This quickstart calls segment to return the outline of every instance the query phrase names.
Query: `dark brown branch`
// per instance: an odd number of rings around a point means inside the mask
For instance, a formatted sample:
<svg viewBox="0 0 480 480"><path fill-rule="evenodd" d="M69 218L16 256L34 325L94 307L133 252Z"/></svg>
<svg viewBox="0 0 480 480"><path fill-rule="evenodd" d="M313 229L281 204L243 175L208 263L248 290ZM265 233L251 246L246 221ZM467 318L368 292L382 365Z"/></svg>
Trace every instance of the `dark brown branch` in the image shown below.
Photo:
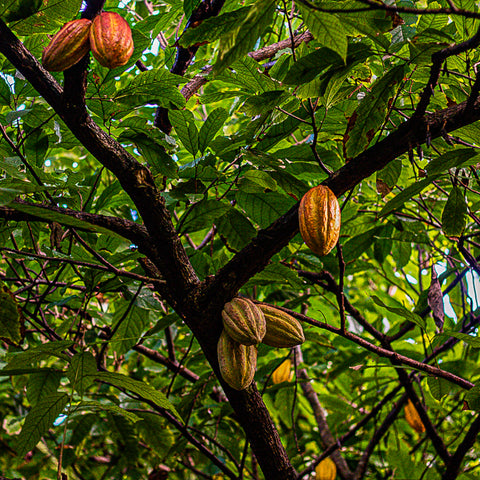
<svg viewBox="0 0 480 480"><path fill-rule="evenodd" d="M463 459L468 452L473 446L480 431L480 415L477 415L475 419L451 459L442 477L442 480L448 480L452 479L457 478L458 473L462 463Z"/></svg>

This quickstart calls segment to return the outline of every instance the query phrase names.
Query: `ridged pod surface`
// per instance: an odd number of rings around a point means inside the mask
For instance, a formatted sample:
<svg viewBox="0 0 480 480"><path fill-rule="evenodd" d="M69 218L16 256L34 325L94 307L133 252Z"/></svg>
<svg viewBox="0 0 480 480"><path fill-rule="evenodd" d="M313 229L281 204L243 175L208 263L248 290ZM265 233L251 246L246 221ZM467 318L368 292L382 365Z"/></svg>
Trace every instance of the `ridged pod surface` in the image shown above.
<svg viewBox="0 0 480 480"><path fill-rule="evenodd" d="M316 478L318 480L335 480L337 470L336 465L333 460L329 456L320 462L315 468Z"/></svg>
<svg viewBox="0 0 480 480"><path fill-rule="evenodd" d="M48 45L44 50L42 56L42 64L46 70L55 72L59 71L63 71L75 64L89 52L89 34L92 23L89 19L78 19L66 23L52 39Z"/></svg>
<svg viewBox="0 0 480 480"><path fill-rule="evenodd" d="M244 345L254 345L261 342L266 332L266 324L263 312L251 300L244 298L236 297L225 305L222 314L223 323L225 330L230 337L236 341Z"/></svg>
<svg viewBox="0 0 480 480"><path fill-rule="evenodd" d="M246 346L239 343L229 337L227 333L223 330L218 341L217 350L218 359L220 370L222 377L229 386L237 390L242 390L246 388L252 383L255 373L257 357L257 350L255 346Z"/></svg>
<svg viewBox="0 0 480 480"><path fill-rule="evenodd" d="M408 423L416 432L420 434L425 432L425 427L413 403L409 399L405 406L405 418Z"/></svg>
<svg viewBox="0 0 480 480"><path fill-rule="evenodd" d="M93 55L98 62L103 66L112 69L126 64L133 53L134 47L130 26L122 16L114 12L103 12L94 18L90 32L90 43Z"/></svg>
<svg viewBox="0 0 480 480"><path fill-rule="evenodd" d="M266 332L262 342L263 343L270 346L280 348L290 348L294 346L299 345L304 342L305 338L301 324L292 316L284 312L269 305L259 304L258 305L264 314L266 323Z"/></svg>
<svg viewBox="0 0 480 480"><path fill-rule="evenodd" d="M327 187L322 185L318 185L307 192L303 197L300 203L299 210L299 227L302 238L309 248L315 253L321 256L327 255L333 249L337 242L339 237L341 222L341 213L338 201L334 193Z"/></svg>
<svg viewBox="0 0 480 480"><path fill-rule="evenodd" d="M291 367L292 367L290 359L287 359L278 366L275 370L272 375L272 381L275 385L283 382L287 382L291 380L293 373Z"/></svg>

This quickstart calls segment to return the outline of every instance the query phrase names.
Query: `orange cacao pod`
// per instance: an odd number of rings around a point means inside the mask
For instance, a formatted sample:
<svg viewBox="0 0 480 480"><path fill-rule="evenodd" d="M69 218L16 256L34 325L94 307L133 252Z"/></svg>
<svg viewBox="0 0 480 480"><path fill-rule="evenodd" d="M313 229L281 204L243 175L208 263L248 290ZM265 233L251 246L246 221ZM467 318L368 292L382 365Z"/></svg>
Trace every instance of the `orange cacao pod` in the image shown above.
<svg viewBox="0 0 480 480"><path fill-rule="evenodd" d="M337 470L336 465L333 460L329 456L320 462L315 469L316 475L316 480L335 480Z"/></svg>
<svg viewBox="0 0 480 480"><path fill-rule="evenodd" d="M264 304L258 304L258 305L264 314L266 323L266 332L262 342L263 343L270 346L280 348L289 348L303 343L305 339L302 327L300 323L295 318L281 310L277 309L272 306Z"/></svg>
<svg viewBox="0 0 480 480"><path fill-rule="evenodd" d="M291 369L291 359L287 359L278 366L275 370L272 375L272 380L274 384L278 384L283 382L287 382L291 380L293 373Z"/></svg>
<svg viewBox="0 0 480 480"><path fill-rule="evenodd" d="M230 338L223 329L217 347L217 353L221 376L229 386L237 390L242 390L246 388L252 383L255 373L257 357L257 350L255 346L246 346L241 344Z"/></svg>
<svg viewBox="0 0 480 480"><path fill-rule="evenodd" d="M301 235L304 241L311 250L321 256L326 255L331 251L338 241L340 231L341 219L341 213L338 201L334 193L326 186L320 185L309 190L303 197L300 203L299 212L299 226Z"/></svg>
<svg viewBox="0 0 480 480"><path fill-rule="evenodd" d="M420 434L425 432L425 427L413 403L409 399L405 406L405 419L409 424L416 432Z"/></svg>
<svg viewBox="0 0 480 480"><path fill-rule="evenodd" d="M89 52L89 33L92 22L87 19L78 19L66 23L55 35L43 52L42 57L42 63L45 69L49 71L63 71L75 64Z"/></svg>
<svg viewBox="0 0 480 480"><path fill-rule="evenodd" d="M90 44L93 56L103 66L112 69L126 64L133 53L134 47L131 30L129 24L118 13L112 12L103 12L94 18L90 32Z"/></svg>
<svg viewBox="0 0 480 480"><path fill-rule="evenodd" d="M245 298L236 297L232 301L225 304L222 314L222 318L225 331L234 340L244 345L253 345L261 342L266 332L266 324L263 312L251 301Z"/></svg>

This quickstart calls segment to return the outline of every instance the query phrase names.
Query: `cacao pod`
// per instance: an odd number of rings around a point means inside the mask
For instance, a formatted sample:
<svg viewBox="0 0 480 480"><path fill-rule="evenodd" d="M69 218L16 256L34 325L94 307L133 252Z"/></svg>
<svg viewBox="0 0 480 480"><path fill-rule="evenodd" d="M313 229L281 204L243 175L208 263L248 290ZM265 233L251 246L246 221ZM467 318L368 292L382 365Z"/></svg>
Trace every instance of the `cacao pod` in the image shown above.
<svg viewBox="0 0 480 480"><path fill-rule="evenodd" d="M303 197L300 203L299 210L299 227L302 238L309 248L315 253L321 256L327 255L334 247L338 241L341 223L341 213L338 201L334 193L326 186L320 185L309 190Z"/></svg>
<svg viewBox="0 0 480 480"><path fill-rule="evenodd" d="M114 12L103 12L94 18L90 32L90 44L94 58L103 66L112 69L126 64L133 53L134 47L130 26L122 16Z"/></svg>
<svg viewBox="0 0 480 480"><path fill-rule="evenodd" d="M329 457L327 457L320 462L315 468L316 476L316 480L335 480L337 470L335 462Z"/></svg>
<svg viewBox="0 0 480 480"><path fill-rule="evenodd" d="M257 357L257 350L255 346L249 346L243 345L230 338L224 329L220 336L217 347L217 353L221 376L229 386L237 390L242 390L246 388L252 383L255 373Z"/></svg>
<svg viewBox="0 0 480 480"><path fill-rule="evenodd" d="M263 312L252 301L245 298L236 297L232 301L225 304L222 314L223 325L226 332L232 339L244 345L253 345L261 342L266 332L266 324Z"/></svg>
<svg viewBox="0 0 480 480"><path fill-rule="evenodd" d="M272 375L272 380L274 384L277 384L290 381L293 375L291 368L291 359L287 359L278 366L275 370Z"/></svg>
<svg viewBox="0 0 480 480"><path fill-rule="evenodd" d="M305 338L301 324L295 318L281 310L277 309L270 305L262 304L257 304L264 314L266 323L266 332L262 342L263 343L270 346L280 348L290 348L304 342Z"/></svg>
<svg viewBox="0 0 480 480"><path fill-rule="evenodd" d="M425 432L425 427L413 403L409 399L405 406L405 419L409 424L416 432L420 434Z"/></svg>
<svg viewBox="0 0 480 480"><path fill-rule="evenodd" d="M63 71L69 68L75 64L89 52L89 33L92 22L87 19L77 19L66 23L55 35L43 52L42 57L42 63L45 69L49 71Z"/></svg>

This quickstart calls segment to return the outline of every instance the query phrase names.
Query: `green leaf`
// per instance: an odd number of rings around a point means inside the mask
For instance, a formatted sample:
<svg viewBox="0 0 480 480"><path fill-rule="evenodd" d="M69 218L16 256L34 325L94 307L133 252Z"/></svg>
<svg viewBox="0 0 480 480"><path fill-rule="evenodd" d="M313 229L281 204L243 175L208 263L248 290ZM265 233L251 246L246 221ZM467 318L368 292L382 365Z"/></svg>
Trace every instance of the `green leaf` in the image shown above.
<svg viewBox="0 0 480 480"><path fill-rule="evenodd" d="M451 390L452 384L446 380L442 378L437 377L427 376L427 383L430 389L432 396L439 402L444 396L449 394Z"/></svg>
<svg viewBox="0 0 480 480"><path fill-rule="evenodd" d="M437 345L437 338L439 339L438 342L447 340L451 337L456 338L464 342L473 348L480 348L480 339L476 336L466 334L449 330L445 330L444 332L435 336L435 342Z"/></svg>
<svg viewBox="0 0 480 480"><path fill-rule="evenodd" d="M464 410L471 410L480 411L480 385L477 385L473 387L473 388L469 390L465 396L464 401Z"/></svg>
<svg viewBox="0 0 480 480"><path fill-rule="evenodd" d="M30 162L34 164L37 167L42 167L47 152L49 147L49 140L48 136L44 131L40 130L34 130L29 134L25 143L25 147L27 156Z"/></svg>
<svg viewBox="0 0 480 480"><path fill-rule="evenodd" d="M164 146L159 144L150 138L144 135L136 135L134 141L143 157L150 167L153 175L162 175L168 178L178 178L178 166L171 156L167 154Z"/></svg>
<svg viewBox="0 0 480 480"><path fill-rule="evenodd" d="M383 227L376 227L365 232L359 234L353 237L346 242L342 247L344 260L348 263L357 259L365 252L371 247L375 240L376 235L380 233Z"/></svg>
<svg viewBox="0 0 480 480"><path fill-rule="evenodd" d="M220 40L220 52L216 63L214 66L214 74L217 74L237 60L248 53L253 47L258 38L272 21L276 2L273 0L257 0L250 8L247 15L243 21L239 23L236 29L222 36Z"/></svg>
<svg viewBox="0 0 480 480"><path fill-rule="evenodd" d="M195 232L195 231L211 227L215 220L223 215L232 208L230 204L220 201L212 199L207 199L196 204L189 210L188 210L180 220L181 227L179 232Z"/></svg>
<svg viewBox="0 0 480 480"><path fill-rule="evenodd" d="M123 302L120 306L117 307L112 321L115 326L119 324L110 342L112 348L118 355L122 355L128 352L133 346L137 344L141 335L148 326L149 322L149 311L134 305L130 306L127 302Z"/></svg>
<svg viewBox="0 0 480 480"><path fill-rule="evenodd" d="M185 105L185 99L176 86L187 81L181 77L173 74L163 68L159 68L137 74L120 90L116 94L113 98L113 102L119 102L131 106L136 106L156 102L167 108L171 107L170 102L178 108L183 108Z"/></svg>
<svg viewBox="0 0 480 480"><path fill-rule="evenodd" d="M376 133L383 123L393 98L404 75L404 65L392 68L384 76L376 81L373 86L371 91L365 97L350 118L344 140L345 153L347 159L353 158L367 148Z"/></svg>
<svg viewBox="0 0 480 480"><path fill-rule="evenodd" d="M228 113L225 109L220 107L212 111L208 116L206 120L202 126L199 132L198 139L198 148L202 155L203 155L206 149L209 145L228 117Z"/></svg>
<svg viewBox="0 0 480 480"><path fill-rule="evenodd" d="M73 19L78 14L83 0L44 0L42 6L37 14L12 25L12 29L19 35L29 36L35 33L55 33L67 22Z"/></svg>
<svg viewBox="0 0 480 480"><path fill-rule="evenodd" d="M139 421L140 417L135 414L134 413L117 406L117 405L109 403L102 403L98 401L92 400L79 402L77 409L82 410L93 411L97 412L99 411L103 411L117 415L121 416L131 422L134 423Z"/></svg>
<svg viewBox="0 0 480 480"><path fill-rule="evenodd" d="M341 22L341 20L334 15L327 13L314 10L300 3L297 5L307 26L314 36L317 41L326 47L338 53L343 60L345 60L347 55L347 48L348 44L347 40L347 36Z"/></svg>
<svg viewBox="0 0 480 480"><path fill-rule="evenodd" d="M392 189L397 185L402 169L402 163L401 159L396 159L392 161L385 167L382 170L378 171L376 175L377 191L382 194L382 197L391 192Z"/></svg>
<svg viewBox="0 0 480 480"><path fill-rule="evenodd" d="M334 51L329 48L323 47L305 56L298 59L292 66L287 73L282 82L289 85L301 85L310 82L325 70L333 66L343 66L342 58Z"/></svg>
<svg viewBox="0 0 480 480"><path fill-rule="evenodd" d="M397 315L401 316L407 320L407 321L412 322L418 326L424 331L426 326L424 319L418 315L408 310L404 306L398 307L391 307L385 304L375 295L371 295L371 299L379 306Z"/></svg>
<svg viewBox="0 0 480 480"><path fill-rule="evenodd" d="M246 216L236 209L230 209L222 216L216 220L216 225L219 235L223 238L227 245L229 247L237 251L243 248L256 234L256 230Z"/></svg>
<svg viewBox="0 0 480 480"><path fill-rule="evenodd" d="M163 393L155 389L151 386L144 382L139 381L118 373L108 372L96 372L95 378L101 381L136 394L140 396L145 400L153 401L158 406L172 413L180 420L181 419L174 406L169 401Z"/></svg>
<svg viewBox="0 0 480 480"><path fill-rule="evenodd" d="M34 448L40 440L42 436L48 432L56 418L61 414L69 401L69 396L65 393L53 393L47 398L41 400L33 407L25 418L25 422L21 431L16 440L16 448L19 456L22 457Z"/></svg>
<svg viewBox="0 0 480 480"><path fill-rule="evenodd" d="M479 161L478 156L480 155L476 149L470 148L460 148L447 152L444 154L431 161L426 168L429 175L434 176L448 171L449 169L461 166L475 165Z"/></svg>
<svg viewBox="0 0 480 480"><path fill-rule="evenodd" d="M417 182L404 189L402 192L397 195L385 205L379 213L379 217L385 216L398 209L403 206L405 202L409 200L417 194L423 190L435 180L439 175L435 175L424 179Z"/></svg>
<svg viewBox="0 0 480 480"><path fill-rule="evenodd" d="M0 105L4 105L9 106L11 101L12 93L9 85L6 81L5 79L0 77Z"/></svg>
<svg viewBox="0 0 480 480"><path fill-rule="evenodd" d="M250 10L250 7L244 7L237 10L220 15L216 17L212 17L205 20L198 26L194 28L187 28L178 41L178 42L182 47L186 48L193 45L207 43L217 40L220 36L229 32L236 27L240 23L244 21Z"/></svg>
<svg viewBox="0 0 480 480"><path fill-rule="evenodd" d="M40 345L36 347L32 347L25 351L14 353L8 359L8 363L4 369L0 371L1 372L13 369L19 369L27 367L30 367L37 362L42 359L49 356L54 356L68 361L69 357L62 353L65 350L72 346L75 342L63 340L53 341Z"/></svg>
<svg viewBox="0 0 480 480"><path fill-rule="evenodd" d="M284 101L290 98L290 94L282 90L274 90L261 93L261 94L250 96L244 103L240 109L240 111L250 116L254 116L264 114L269 112L277 106L281 105Z"/></svg>
<svg viewBox="0 0 480 480"><path fill-rule="evenodd" d="M239 191L236 195L236 199L240 207L244 209L249 218L253 219L262 228L266 228L275 220L280 216L286 213L295 203L293 199L275 192L271 192L266 194L262 193L258 194L254 193L246 193Z"/></svg>
<svg viewBox="0 0 480 480"><path fill-rule="evenodd" d="M194 121L193 114L187 110L173 110L169 112L169 118L177 133L182 143L189 153L190 153L195 157L198 150L199 140L198 131Z"/></svg>
<svg viewBox="0 0 480 480"><path fill-rule="evenodd" d="M42 370L37 373L30 375L27 385L26 397L33 406L43 399L50 396L56 392L60 384L62 373L57 371L51 370L46 371Z"/></svg>
<svg viewBox="0 0 480 480"><path fill-rule="evenodd" d="M42 0L3 0L0 5L0 19L6 22L16 22L23 19L35 14L39 10L42 5Z"/></svg>
<svg viewBox="0 0 480 480"><path fill-rule="evenodd" d="M90 352L85 351L77 353L72 357L70 365L67 371L67 376L76 391L83 396L85 391L93 382L92 375L96 374L97 368L96 360Z"/></svg>
<svg viewBox="0 0 480 480"><path fill-rule="evenodd" d="M15 297L6 286L2 285L0 288L0 337L1 339L11 343L18 344L22 342L24 334L24 320L22 316L20 307L17 304Z"/></svg>
<svg viewBox="0 0 480 480"><path fill-rule="evenodd" d="M272 191L277 189L277 184L275 180L271 177L269 173L259 170L249 170L243 175L243 179L245 179L260 186L264 191L272 190Z"/></svg>
<svg viewBox="0 0 480 480"><path fill-rule="evenodd" d="M466 225L467 206L463 190L455 185L451 191L442 213L442 228L445 235L451 237L460 237L464 230Z"/></svg>

